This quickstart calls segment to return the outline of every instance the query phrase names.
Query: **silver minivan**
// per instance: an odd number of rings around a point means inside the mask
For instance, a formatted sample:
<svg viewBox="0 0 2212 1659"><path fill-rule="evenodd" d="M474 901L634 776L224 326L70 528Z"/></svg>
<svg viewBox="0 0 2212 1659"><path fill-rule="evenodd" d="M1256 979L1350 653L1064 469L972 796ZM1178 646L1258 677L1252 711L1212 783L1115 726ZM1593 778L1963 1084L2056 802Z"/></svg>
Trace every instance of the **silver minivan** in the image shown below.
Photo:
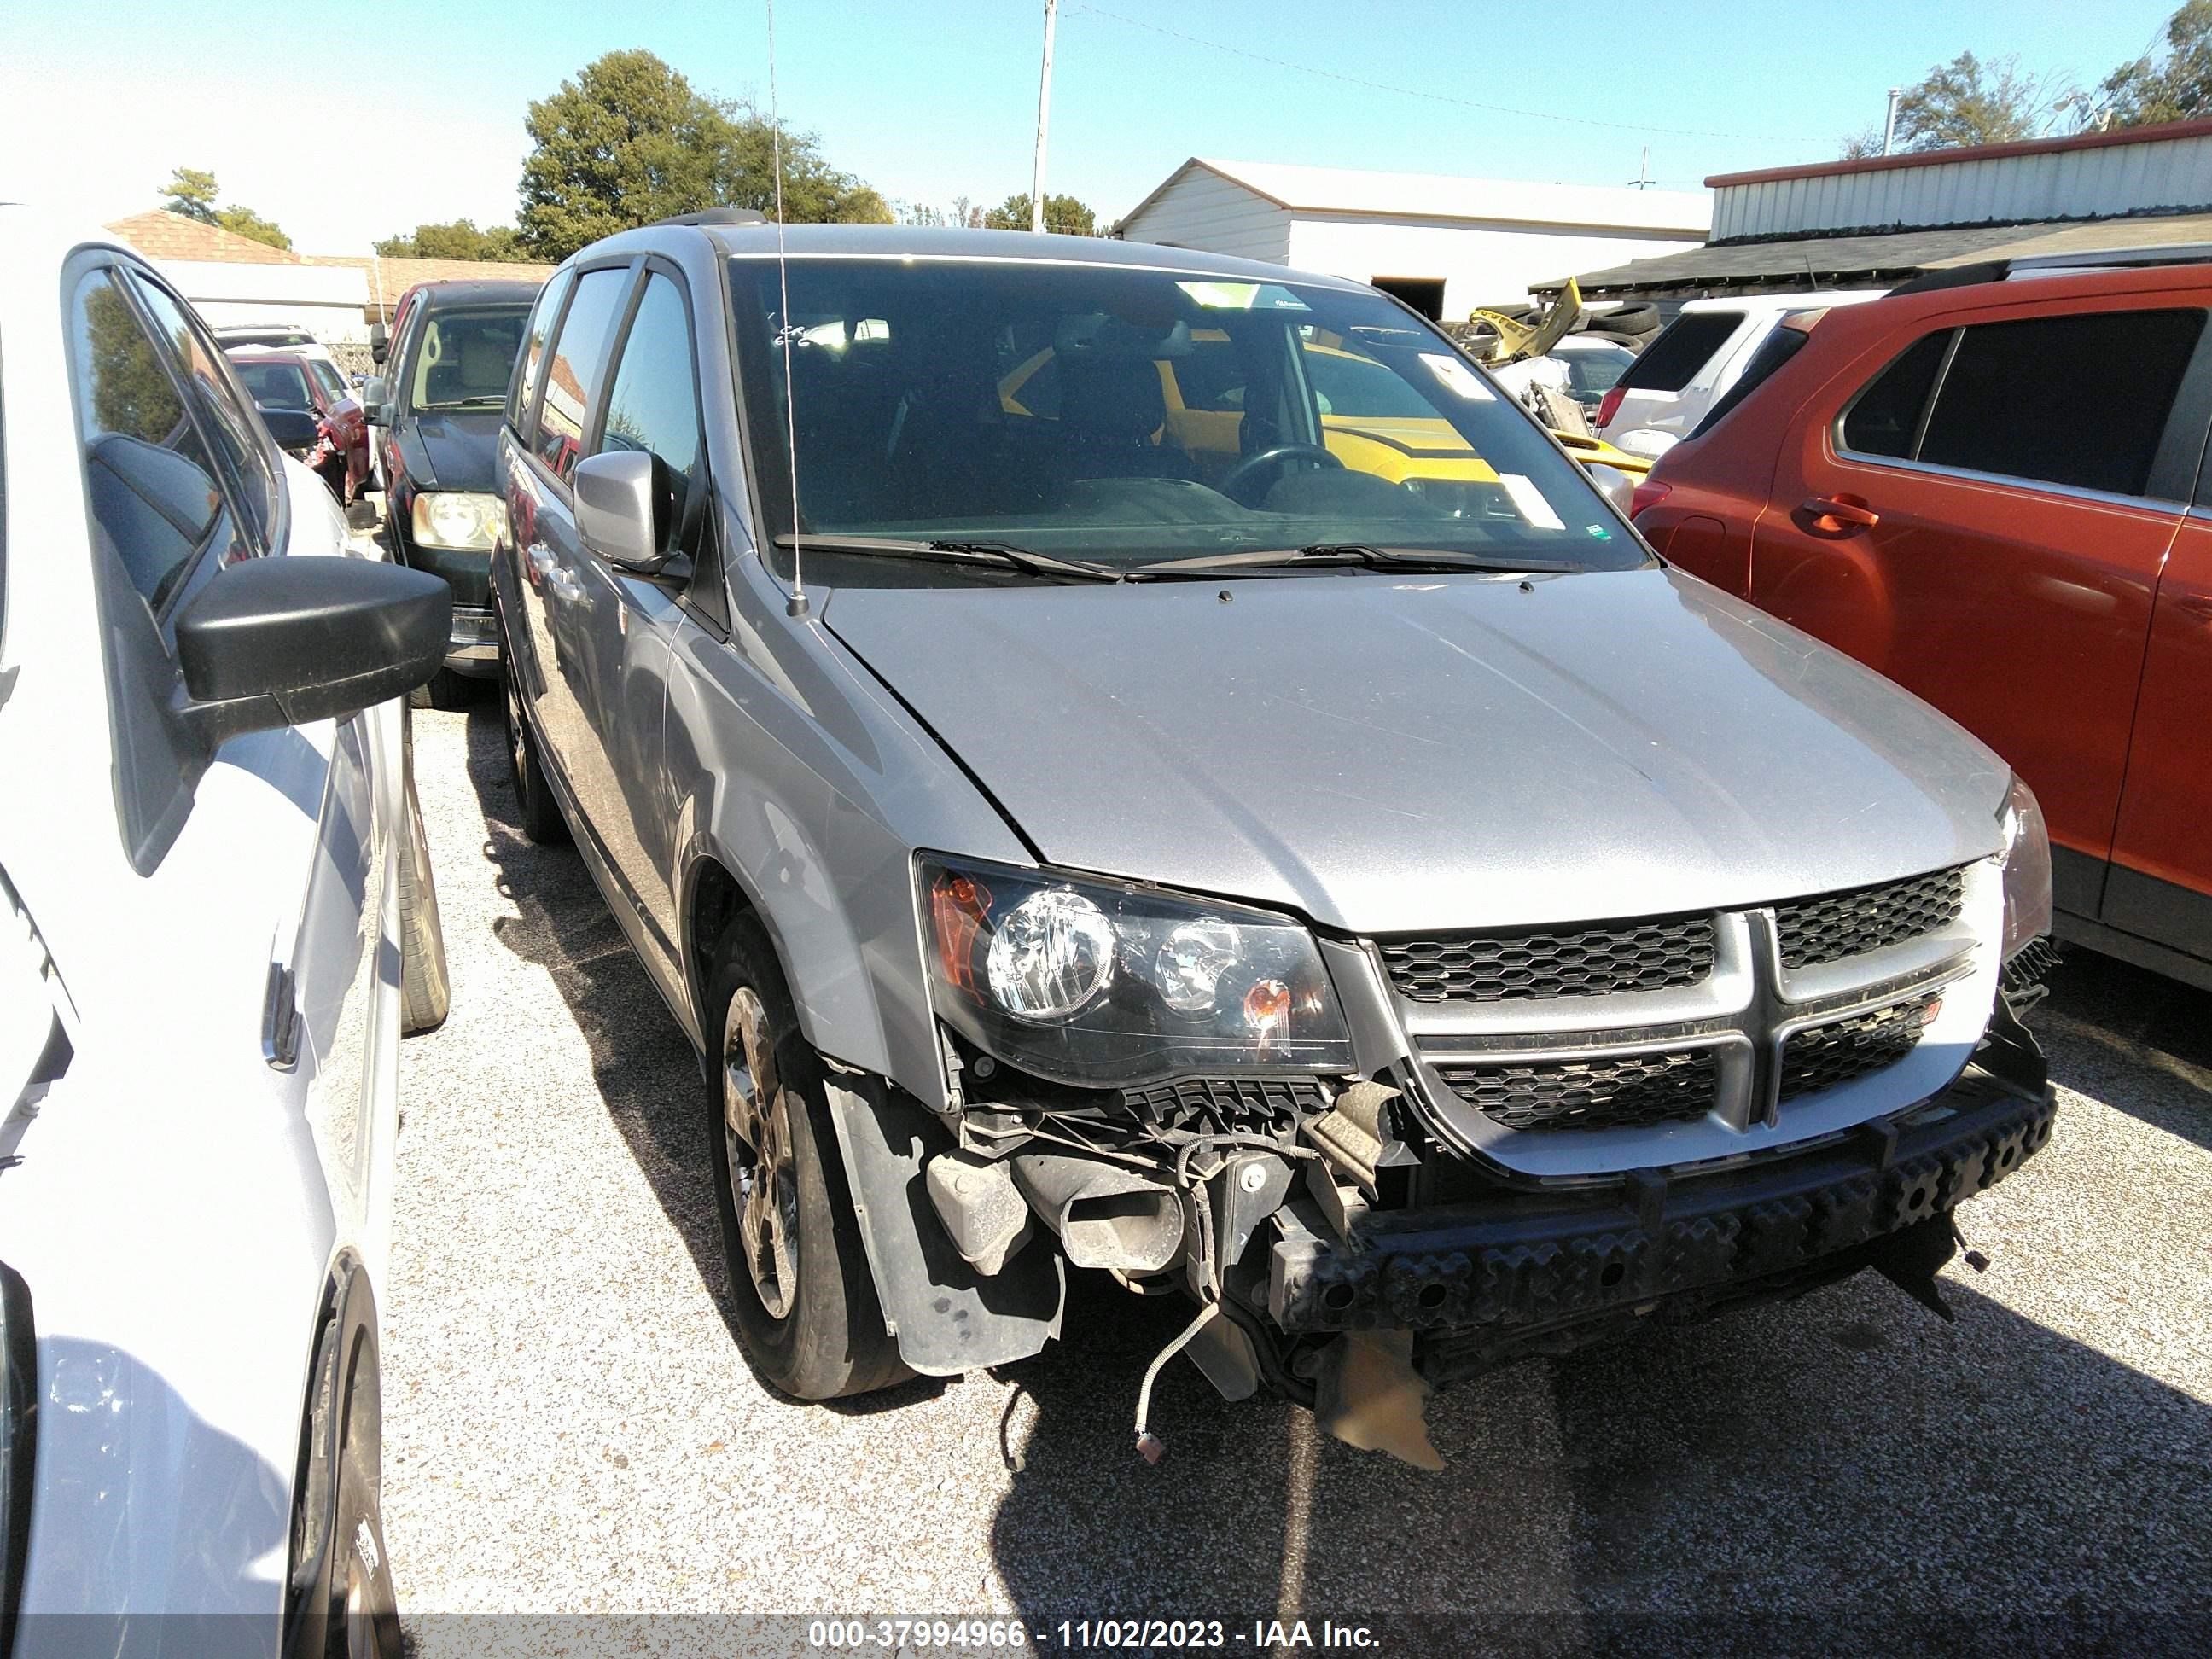
<svg viewBox="0 0 2212 1659"><path fill-rule="evenodd" d="M1545 433L1422 318L1362 284L1158 246L1007 233L723 224L707 215L596 243L556 272L532 314L501 439L506 524L494 571L519 810L529 834L575 843L702 1064L737 1326L759 1373L788 1394L818 1399L1022 1358L1059 1334L1068 1269L1189 1299L1180 1347L1231 1398L1272 1388L1357 1437L1378 1403L1513 1358L1820 1285L1870 1265L1937 1306L1958 1206L2044 1144L2054 1109L2038 1052L2017 1021L2048 923L2048 851L2033 798L1971 736L1845 658L1662 564Z"/></svg>

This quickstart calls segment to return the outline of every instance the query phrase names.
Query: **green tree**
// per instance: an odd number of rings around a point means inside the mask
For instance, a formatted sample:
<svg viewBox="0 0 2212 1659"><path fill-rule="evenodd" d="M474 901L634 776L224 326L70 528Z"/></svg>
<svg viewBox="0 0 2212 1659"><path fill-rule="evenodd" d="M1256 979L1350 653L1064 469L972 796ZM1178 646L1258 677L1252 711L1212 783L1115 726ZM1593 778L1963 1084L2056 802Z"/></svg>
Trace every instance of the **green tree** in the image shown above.
<svg viewBox="0 0 2212 1659"><path fill-rule="evenodd" d="M2162 62L2146 56L2116 69L2099 87L2103 109L2092 115L2092 124L2133 126L2198 118L2212 114L2212 0L2188 0L2168 20L2166 30L2166 48Z"/></svg>
<svg viewBox="0 0 2212 1659"><path fill-rule="evenodd" d="M278 249L289 250L292 246L291 239L279 226L249 208L240 206L229 206L218 209L216 217L222 228L234 234Z"/></svg>
<svg viewBox="0 0 2212 1659"><path fill-rule="evenodd" d="M1948 64L1938 66L1899 97L1894 147L1900 153L2001 143L2033 137L2044 129L2068 88L2046 77L2021 72L2015 57L1984 62L1965 51Z"/></svg>
<svg viewBox="0 0 2212 1659"><path fill-rule="evenodd" d="M105 281L89 294L86 301L94 417L101 428L161 441L182 423L183 410L173 386L157 357L153 344L118 290Z"/></svg>
<svg viewBox="0 0 2212 1659"><path fill-rule="evenodd" d="M173 169L172 178L165 188L164 209L203 224L218 223L216 204L218 194L216 179L211 172L179 167Z"/></svg>
<svg viewBox="0 0 2212 1659"><path fill-rule="evenodd" d="M448 223L420 223L414 231L389 237L374 243L374 252L380 256L477 261L516 261L526 258L515 229L500 225L480 230L471 219L463 218Z"/></svg>
<svg viewBox="0 0 2212 1659"><path fill-rule="evenodd" d="M517 235L525 248L540 257L560 259L598 238L666 216L718 206L749 207L773 216L777 210L774 158L777 130L749 105L713 99L652 52L635 50L605 53L546 98L530 104L526 126L535 147L523 166ZM784 216L793 222L890 222L890 209L879 193L826 162L815 136L781 130Z"/></svg>
<svg viewBox="0 0 2212 1659"><path fill-rule="evenodd" d="M1096 234L1096 216L1093 209L1070 194L1048 195L1044 199L1044 227L1048 233L1086 236ZM985 228L1027 230L1032 227L1032 198L1025 192L1011 196L998 207L986 211L981 221Z"/></svg>

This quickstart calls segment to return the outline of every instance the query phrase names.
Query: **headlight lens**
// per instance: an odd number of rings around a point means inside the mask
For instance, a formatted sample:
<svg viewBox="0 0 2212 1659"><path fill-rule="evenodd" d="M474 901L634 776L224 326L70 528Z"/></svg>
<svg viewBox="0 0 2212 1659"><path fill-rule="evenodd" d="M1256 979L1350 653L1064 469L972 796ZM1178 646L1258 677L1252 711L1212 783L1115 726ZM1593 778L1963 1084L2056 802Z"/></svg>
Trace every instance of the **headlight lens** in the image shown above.
<svg viewBox="0 0 2212 1659"><path fill-rule="evenodd" d="M1995 860L2003 869L2004 915L2002 959L2008 960L2027 944L2050 933L2052 924L2052 881L2047 829L2039 802L2031 789L2015 775L1997 816L2003 843Z"/></svg>
<svg viewBox="0 0 2212 1659"><path fill-rule="evenodd" d="M919 866L933 1000L942 1018L988 1054L1030 1073L1077 1087L1142 1083L1196 1071L1348 1072L1352 1065L1348 1033L1313 939L1304 927L1279 915L1128 884L923 856Z"/></svg>
<svg viewBox="0 0 2212 1659"><path fill-rule="evenodd" d="M434 491L416 496L412 510L413 535L418 544L453 550L491 550L496 544L501 501L496 495Z"/></svg>

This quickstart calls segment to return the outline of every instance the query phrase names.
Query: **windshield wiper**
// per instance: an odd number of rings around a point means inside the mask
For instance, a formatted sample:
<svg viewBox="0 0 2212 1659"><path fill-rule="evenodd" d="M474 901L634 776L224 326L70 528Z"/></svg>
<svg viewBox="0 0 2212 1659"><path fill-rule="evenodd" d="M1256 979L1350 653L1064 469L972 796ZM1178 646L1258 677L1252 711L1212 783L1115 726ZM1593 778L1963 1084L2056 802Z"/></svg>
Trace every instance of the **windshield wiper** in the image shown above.
<svg viewBox="0 0 2212 1659"><path fill-rule="evenodd" d="M1353 564L1392 570L1448 571L1468 569L1516 573L1559 573L1577 571L1583 567L1571 561L1537 560L1510 556L1493 556L1458 550L1383 547L1356 542L1319 542L1297 548L1249 550L1144 564L1130 571L1131 580L1172 579L1185 576L1200 577L1244 568L1329 567Z"/></svg>
<svg viewBox="0 0 2212 1659"><path fill-rule="evenodd" d="M774 538L778 547L959 564L981 565L1082 580L1118 582L1127 579L1124 572L1113 567L1065 558L994 540L955 538L927 539L810 534L799 538L786 534Z"/></svg>

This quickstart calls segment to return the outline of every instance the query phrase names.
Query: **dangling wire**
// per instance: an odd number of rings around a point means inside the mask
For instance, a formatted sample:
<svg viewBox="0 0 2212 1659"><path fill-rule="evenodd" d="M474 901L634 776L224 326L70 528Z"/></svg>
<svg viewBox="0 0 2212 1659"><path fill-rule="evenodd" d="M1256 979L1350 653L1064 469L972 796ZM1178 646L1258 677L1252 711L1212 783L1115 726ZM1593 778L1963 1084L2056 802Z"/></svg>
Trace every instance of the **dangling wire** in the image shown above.
<svg viewBox="0 0 2212 1659"><path fill-rule="evenodd" d="M781 310L779 331L783 362L791 499L793 572L792 592L787 605L787 614L794 617L806 617L810 609L803 582L803 553L800 535L793 352L793 322L791 315L785 240L784 179L781 160L780 108L778 105L773 0L766 0L769 75Z"/></svg>

